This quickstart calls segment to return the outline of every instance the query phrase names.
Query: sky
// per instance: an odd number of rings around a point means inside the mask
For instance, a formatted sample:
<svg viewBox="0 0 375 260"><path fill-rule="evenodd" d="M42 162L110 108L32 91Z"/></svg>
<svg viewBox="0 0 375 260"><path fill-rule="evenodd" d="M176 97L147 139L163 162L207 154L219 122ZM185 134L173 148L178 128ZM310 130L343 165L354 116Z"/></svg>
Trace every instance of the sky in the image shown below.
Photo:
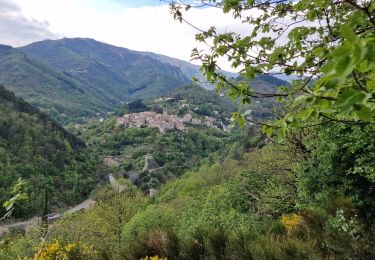
<svg viewBox="0 0 375 260"><path fill-rule="evenodd" d="M57 39L65 37L77 37L90 38L117 46L139 51L149 51L189 61L191 52L194 47L202 47L195 42L194 37L197 31L189 25L180 23L174 20L171 14L167 3L156 0L34 0L0 0L0 44L6 44L16 47L25 45L29 43L46 39ZM187 19L199 28L206 29L213 25L223 32L227 31L246 32L247 26L233 21L231 14L223 14L214 8L205 8L203 9L192 9L185 15ZM221 65L223 69L231 70L229 63L223 61Z"/></svg>

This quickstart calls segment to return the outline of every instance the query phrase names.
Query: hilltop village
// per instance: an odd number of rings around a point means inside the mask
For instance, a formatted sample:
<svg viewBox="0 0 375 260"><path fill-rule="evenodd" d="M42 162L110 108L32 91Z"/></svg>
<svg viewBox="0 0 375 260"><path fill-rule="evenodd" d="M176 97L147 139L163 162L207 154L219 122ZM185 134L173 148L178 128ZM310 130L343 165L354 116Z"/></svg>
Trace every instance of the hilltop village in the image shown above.
<svg viewBox="0 0 375 260"><path fill-rule="evenodd" d="M163 114L159 114L155 112L148 111L137 113L126 114L122 117L118 117L116 121L116 125L122 125L126 128L139 128L144 127L157 128L161 133L165 133L168 129L176 129L180 131L187 131L186 123L190 123L196 125L205 125L209 127L216 127L216 121L214 118L206 116L202 119L194 118L191 113L186 113L183 117L179 117L176 115L169 115L164 108Z"/></svg>

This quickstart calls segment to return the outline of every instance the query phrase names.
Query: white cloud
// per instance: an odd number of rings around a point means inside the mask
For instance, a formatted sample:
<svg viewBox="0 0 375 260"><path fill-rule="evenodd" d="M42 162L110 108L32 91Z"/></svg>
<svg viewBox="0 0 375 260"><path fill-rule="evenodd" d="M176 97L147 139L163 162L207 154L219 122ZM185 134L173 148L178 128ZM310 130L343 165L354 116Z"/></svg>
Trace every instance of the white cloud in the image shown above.
<svg viewBox="0 0 375 260"><path fill-rule="evenodd" d="M4 0L0 0L0 43L3 44L16 45L20 45L31 42L47 38L53 38L56 36L48 30L48 22L34 19L34 18L29 19L22 15L20 7L16 4L10 1Z"/></svg>
<svg viewBox="0 0 375 260"><path fill-rule="evenodd" d="M57 35L60 37L85 37L94 39L118 46L140 51L149 51L189 61L192 48L197 47L194 37L197 31L188 25L174 21L170 13L168 5L143 7L137 8L127 8L116 5L114 9L113 6L94 5L92 0L67 0L61 1L39 0L14 0L21 8L22 15L31 21L32 19L42 21L48 21L49 26L48 29L52 32L51 35ZM192 9L186 14L186 18L196 26L205 29L214 24L221 31L227 31L246 32L247 28L245 25L234 22L231 15L222 13L221 11L215 8L207 8L203 9ZM14 41L13 44L18 46L32 41L34 39L25 39L25 41ZM222 67L227 70L230 69L227 62L223 62Z"/></svg>

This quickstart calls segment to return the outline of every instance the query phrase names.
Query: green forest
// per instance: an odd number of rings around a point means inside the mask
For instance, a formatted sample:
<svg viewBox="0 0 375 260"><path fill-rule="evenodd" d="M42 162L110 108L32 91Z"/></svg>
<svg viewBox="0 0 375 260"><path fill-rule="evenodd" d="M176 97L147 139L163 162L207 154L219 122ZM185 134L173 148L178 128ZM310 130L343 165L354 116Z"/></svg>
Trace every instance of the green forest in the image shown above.
<svg viewBox="0 0 375 260"><path fill-rule="evenodd" d="M93 55L82 46L82 40L51 41L29 45L18 51L27 51L62 73L72 66L104 62L117 78L108 83L118 92L126 74L126 92L105 97L95 93L103 101L119 98L111 106L90 117L60 117L62 113L31 105L5 87L0 87L0 204L0 259L9 260L137 259L152 260L181 259L252 259L256 260L303 259L375 259L375 1L287 0L169 1L169 11L175 22L191 26L198 31L194 39L203 46L192 49L192 59L200 63L200 74L193 77L191 84L181 69L152 58L158 56L141 57L131 51L84 40L92 48L99 48ZM189 14L207 8L229 15L233 21L246 25L249 30L245 33L219 27L199 28ZM75 71L70 77L85 86L94 80L98 91L109 74L101 74L95 70L87 74ZM237 73L235 77L222 70L220 63L224 58ZM146 71L154 75L159 79L151 84L145 83ZM201 76L205 78L212 89L203 88L200 84ZM73 50L84 58L71 61ZM56 45L60 51L52 58ZM160 55L161 60L176 61ZM149 65L142 70L142 61ZM282 75L288 82L275 77ZM37 225L30 220L37 217ZM135 95L139 90L146 95ZM82 201L90 205L82 207Z"/></svg>
<svg viewBox="0 0 375 260"><path fill-rule="evenodd" d="M374 160L374 126L350 126L340 123L333 123L328 126L311 128L299 145L287 141L281 146L270 143L265 146L258 130L247 129L255 143L244 148L244 138L232 144L232 153L225 153L203 163L197 168L184 173L182 177L163 185L158 195L149 197L127 181L118 179L127 188L120 192L105 184L95 194L96 206L81 213L70 215L52 226L52 233L48 239L52 243L44 246L46 253L58 241L62 253L68 244L76 249L67 255L73 259L77 254L85 259L138 259L148 256L161 256L170 259L224 259L233 257L243 259L369 259L373 256L374 184L373 178ZM39 243L38 237L43 236L43 230L38 229L23 236L10 237L3 247L3 259L12 259L20 255L32 256ZM295 138L300 138L301 133L296 133Z"/></svg>
<svg viewBox="0 0 375 260"><path fill-rule="evenodd" d="M180 176L187 170L200 165L203 159L212 161L217 154L221 154L240 138L242 134L238 129L236 134L223 131L220 127L220 122L225 121L228 125L231 112L236 111L236 106L229 100L214 93L197 86L190 85L177 88L161 97L168 101L160 101L156 99L142 100L138 99L121 107L112 115L102 120L95 119L83 125L71 124L68 128L85 142L91 151L102 158L110 158L118 161L109 166L108 171L119 177L124 177L135 172L138 177L137 186L145 192L152 188L159 188L161 184ZM116 124L116 118L125 114L147 111L162 113L164 109L168 114L182 116L191 110L194 117L199 118L211 116L216 118L218 127L208 127L204 125L194 125L190 123L187 131L182 132L172 128L164 134L156 129L146 127L142 128L125 128ZM152 157L156 164L155 169L144 169L145 157ZM181 99L185 106L181 107Z"/></svg>
<svg viewBox="0 0 375 260"><path fill-rule="evenodd" d="M98 164L94 157L85 150L85 143L67 131L48 116L21 99L15 97L14 94L0 87L0 168L1 175L0 200L2 204L8 198L11 190L19 177L29 181L26 188L29 200L17 206L13 216L23 218L43 213L43 207L71 205L86 197L95 186L98 176L97 168ZM48 205L45 205L45 193L48 193ZM0 212L5 213L3 207Z"/></svg>

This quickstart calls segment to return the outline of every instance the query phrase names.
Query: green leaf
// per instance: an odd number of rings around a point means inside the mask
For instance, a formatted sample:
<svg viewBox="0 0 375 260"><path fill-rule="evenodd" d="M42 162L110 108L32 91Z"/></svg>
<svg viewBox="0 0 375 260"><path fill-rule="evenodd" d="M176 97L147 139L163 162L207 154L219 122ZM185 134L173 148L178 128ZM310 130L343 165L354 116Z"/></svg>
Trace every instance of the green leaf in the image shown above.
<svg viewBox="0 0 375 260"><path fill-rule="evenodd" d="M268 126L263 126L263 132L269 137L271 137L274 131L274 127Z"/></svg>
<svg viewBox="0 0 375 260"><path fill-rule="evenodd" d="M298 118L299 118L303 120L306 120L310 118L314 110L311 107L310 109L306 109L299 112L294 116Z"/></svg>
<svg viewBox="0 0 375 260"><path fill-rule="evenodd" d="M357 40L357 36L356 35L353 31L351 27L347 24L345 24L345 25L341 27L341 32L345 39L352 43L356 41Z"/></svg>
<svg viewBox="0 0 375 260"><path fill-rule="evenodd" d="M333 72L334 70L335 63L333 61L329 61L319 70L322 72L326 74L329 74Z"/></svg>
<svg viewBox="0 0 375 260"><path fill-rule="evenodd" d="M6 208L10 205L10 201L6 201L3 203L3 207Z"/></svg>
<svg viewBox="0 0 375 260"><path fill-rule="evenodd" d="M246 123L245 119L242 115L237 112L233 112L232 115L232 119L233 117L234 121L240 125L240 127L244 127Z"/></svg>
<svg viewBox="0 0 375 260"><path fill-rule="evenodd" d="M326 48L322 47L318 47L320 48L316 48L312 51L312 55L313 54L321 58L324 57L327 51Z"/></svg>
<svg viewBox="0 0 375 260"><path fill-rule="evenodd" d="M306 102L306 100L311 96L305 95L301 95L299 96L298 96L293 100L297 103L301 103Z"/></svg>
<svg viewBox="0 0 375 260"><path fill-rule="evenodd" d="M348 56L343 56L345 57L341 57L341 59L337 62L336 67L336 74L337 76L342 78L347 76L352 72L355 67L355 66L351 61L350 57Z"/></svg>
<svg viewBox="0 0 375 260"><path fill-rule="evenodd" d="M335 106L343 109L346 110L350 109L354 104L359 104L363 102L366 98L366 95L358 91L356 91L352 89L348 89L339 95L338 99L335 102Z"/></svg>
<svg viewBox="0 0 375 260"><path fill-rule="evenodd" d="M315 20L316 18L316 12L315 11L311 11L309 12L308 12L306 16L307 20L311 22Z"/></svg>
<svg viewBox="0 0 375 260"><path fill-rule="evenodd" d="M357 105L355 109L355 113L359 119L363 121L367 121L369 122L373 120L375 115L375 112L373 111L368 107L364 105Z"/></svg>

